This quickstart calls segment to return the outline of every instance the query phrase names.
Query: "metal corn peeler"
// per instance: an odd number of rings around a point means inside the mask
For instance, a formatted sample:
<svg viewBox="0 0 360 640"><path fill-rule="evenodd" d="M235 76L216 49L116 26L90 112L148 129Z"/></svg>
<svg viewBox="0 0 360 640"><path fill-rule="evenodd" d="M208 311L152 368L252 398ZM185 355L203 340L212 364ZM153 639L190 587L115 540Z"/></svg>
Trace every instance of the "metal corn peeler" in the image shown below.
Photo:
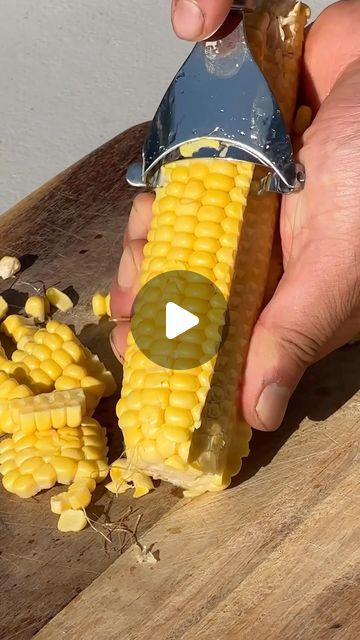
<svg viewBox="0 0 360 640"><path fill-rule="evenodd" d="M285 194L301 190L305 181L304 167L293 160L293 148L279 106L253 56L247 42L243 18L244 12L250 9L235 3L222 29L213 36L213 40L197 43L170 85L162 100L153 120L143 147L142 163L130 164L126 178L131 185L153 189L162 183L162 166L166 163L181 159L180 147L184 144L205 138L211 140L211 145L202 147L194 153L192 157L220 157L226 159L248 161L267 167L269 171L260 183L258 192L270 191Z"/></svg>

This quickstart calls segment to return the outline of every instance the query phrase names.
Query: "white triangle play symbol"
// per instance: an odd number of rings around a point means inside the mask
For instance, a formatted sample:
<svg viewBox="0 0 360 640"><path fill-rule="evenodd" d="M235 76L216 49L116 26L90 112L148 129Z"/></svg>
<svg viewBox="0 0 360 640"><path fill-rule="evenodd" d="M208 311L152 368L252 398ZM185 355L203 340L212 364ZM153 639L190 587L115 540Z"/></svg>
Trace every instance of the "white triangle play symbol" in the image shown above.
<svg viewBox="0 0 360 640"><path fill-rule="evenodd" d="M175 303L170 302L166 304L166 338L171 340L191 329L199 324L199 319L198 317Z"/></svg>

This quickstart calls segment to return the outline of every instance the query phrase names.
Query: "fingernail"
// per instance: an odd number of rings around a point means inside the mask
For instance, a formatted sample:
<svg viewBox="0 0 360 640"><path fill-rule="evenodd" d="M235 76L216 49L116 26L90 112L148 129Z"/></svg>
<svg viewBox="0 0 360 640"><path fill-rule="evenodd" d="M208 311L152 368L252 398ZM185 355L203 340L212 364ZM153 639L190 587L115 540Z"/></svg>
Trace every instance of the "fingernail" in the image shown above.
<svg viewBox="0 0 360 640"><path fill-rule="evenodd" d="M192 40L197 38L203 33L205 19L202 11L197 2L190 0L177 0L174 10L173 20L179 37Z"/></svg>
<svg viewBox="0 0 360 640"><path fill-rule="evenodd" d="M272 430L277 428L281 423L284 417L291 394L289 389L276 383L271 383L265 387L261 394L256 407L256 412L265 429Z"/></svg>
<svg viewBox="0 0 360 640"><path fill-rule="evenodd" d="M110 333L109 338L110 345L115 356L120 362L123 366L124 362L124 358L118 351L116 347L113 335L114 331L114 330Z"/></svg>
<svg viewBox="0 0 360 640"><path fill-rule="evenodd" d="M126 290L131 288L135 285L138 274L138 270L134 261L132 252L129 247L125 247L121 257L118 273L118 284L121 289Z"/></svg>

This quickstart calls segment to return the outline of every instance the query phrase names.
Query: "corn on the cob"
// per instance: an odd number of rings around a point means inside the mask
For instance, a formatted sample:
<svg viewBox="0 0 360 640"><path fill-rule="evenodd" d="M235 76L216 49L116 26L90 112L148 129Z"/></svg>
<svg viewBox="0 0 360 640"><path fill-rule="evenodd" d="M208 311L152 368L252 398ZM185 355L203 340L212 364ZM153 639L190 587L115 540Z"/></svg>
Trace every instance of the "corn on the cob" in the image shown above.
<svg viewBox="0 0 360 640"><path fill-rule="evenodd" d="M127 458L125 474L140 470L147 474L168 480L186 489L189 495L224 489L239 470L242 456L247 455L250 430L237 411L238 379L242 369L252 328L261 307L264 293L279 202L277 195L249 196L252 178L257 181L264 171L249 164L217 159L199 161L190 159L167 165L164 170L165 186L157 190L152 222L144 252L141 286L163 272L176 269L185 269L199 273L215 283L229 302L229 332L218 355L204 365L184 371L164 369L150 362L139 350L130 332L126 351L122 394L117 409L120 425L123 431ZM309 12L304 5L290 3L291 9L282 14L283 2L265 2L263 11L258 11L250 17L249 41L255 45L255 52L277 98L287 123L292 121L295 105L304 26ZM118 486L125 477L124 470L119 470ZM218 330L223 327L223 319L218 318ZM199 336L200 346L208 336ZM190 154L191 149L184 149L183 154ZM117 488L114 479L110 489Z"/></svg>

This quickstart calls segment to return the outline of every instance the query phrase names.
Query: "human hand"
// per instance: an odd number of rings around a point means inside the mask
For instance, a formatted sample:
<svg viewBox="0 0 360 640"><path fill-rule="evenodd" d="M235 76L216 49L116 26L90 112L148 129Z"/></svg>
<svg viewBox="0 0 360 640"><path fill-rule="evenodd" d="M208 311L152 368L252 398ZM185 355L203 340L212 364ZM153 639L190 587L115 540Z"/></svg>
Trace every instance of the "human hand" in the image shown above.
<svg viewBox="0 0 360 640"><path fill-rule="evenodd" d="M173 28L178 36L183 39L190 40L202 40L215 32L220 27L228 13L232 4L232 0L172 0L172 12L171 10Z"/></svg>
<svg viewBox="0 0 360 640"><path fill-rule="evenodd" d="M242 383L241 402L244 418L256 429L273 429L279 426L291 395L308 366L334 349L346 343L360 329L360 38L354 26L360 23L360 0L345 0L329 7L311 27L305 45L304 102L310 105L316 114L312 124L305 134L298 159L306 166L307 178L304 191L283 198L281 217L281 231L285 273L273 298L262 313L254 329ZM129 316L138 285L138 277L151 216L152 194L140 194L134 201L124 242L125 249L120 264L117 282L112 286L112 311L116 318ZM123 354L129 324L125 321L114 330L112 339L115 350Z"/></svg>

